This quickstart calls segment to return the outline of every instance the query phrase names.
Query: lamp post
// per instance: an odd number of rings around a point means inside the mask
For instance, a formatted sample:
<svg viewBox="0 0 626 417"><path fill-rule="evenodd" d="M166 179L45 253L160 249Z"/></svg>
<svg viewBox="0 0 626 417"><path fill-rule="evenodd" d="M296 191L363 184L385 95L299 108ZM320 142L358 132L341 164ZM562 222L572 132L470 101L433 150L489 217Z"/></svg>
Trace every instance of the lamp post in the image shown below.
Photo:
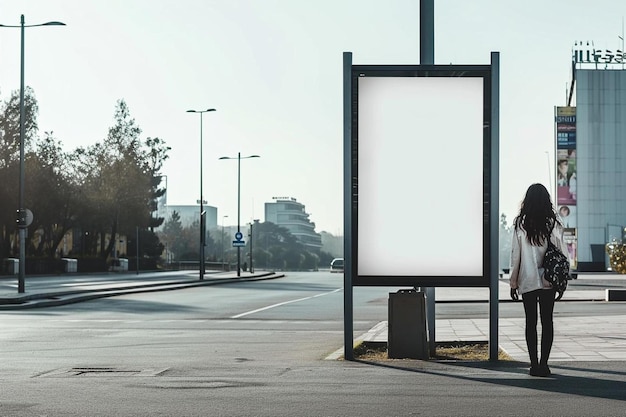
<svg viewBox="0 0 626 417"><path fill-rule="evenodd" d="M21 60L20 83L20 164L18 214L19 240L19 264L18 287L18 293L25 293L25 248L26 230L27 226L23 220L23 214L25 210L24 201L25 168L24 159L25 125L24 88L24 51L25 27L53 26L65 26L63 22L53 21L40 24L30 25L25 25L25 19L23 13L21 16L20 25L6 25L0 24L0 27L15 28L20 28L21 32Z"/></svg>
<svg viewBox="0 0 626 417"><path fill-rule="evenodd" d="M237 159L238 163L238 189L237 226L237 235L241 237L240 224L240 205L241 197L240 188L241 183L240 178L241 178L240 171L240 163L241 159L258 158L261 156L257 155L253 155L242 157L239 151L237 157L229 157L225 156L218 159L222 160ZM237 245L237 276L240 277L241 251L241 247Z"/></svg>
<svg viewBox="0 0 626 417"><path fill-rule="evenodd" d="M253 224L257 224L257 226L259 221L258 219L254 219L250 224L249 235L250 246L249 255L250 266L249 267L250 273L254 273L253 262Z"/></svg>
<svg viewBox="0 0 626 417"><path fill-rule="evenodd" d="M199 258L200 256L199 265L199 280L203 280L205 271L204 268L204 258L205 239L206 235L205 233L206 213L204 212L203 199L203 165L202 128L203 114L207 112L212 112L217 110L213 108L205 110L187 110L188 113L200 113L200 198L199 202L200 206L200 241Z"/></svg>
<svg viewBox="0 0 626 417"><path fill-rule="evenodd" d="M222 255L222 271L224 271L225 270L224 265L225 252L224 241L224 219L228 217L228 215L224 215L222 219L222 233L221 237Z"/></svg>

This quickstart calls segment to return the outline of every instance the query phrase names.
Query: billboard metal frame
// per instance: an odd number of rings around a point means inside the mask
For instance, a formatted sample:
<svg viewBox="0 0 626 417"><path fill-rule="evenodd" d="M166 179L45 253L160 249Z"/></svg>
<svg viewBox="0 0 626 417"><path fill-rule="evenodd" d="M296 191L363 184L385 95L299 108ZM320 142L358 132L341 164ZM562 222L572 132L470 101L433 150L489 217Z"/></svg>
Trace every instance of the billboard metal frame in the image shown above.
<svg viewBox="0 0 626 417"><path fill-rule="evenodd" d="M352 264L353 286L388 286L441 287L460 286L489 287L489 274L485 273L490 263L489 238L491 206L490 207L491 193L490 186L491 180L491 67L487 65L379 65L353 65L351 70L352 124L350 145L352 181L351 186L352 194L350 204L352 219L349 225L353 243L349 260ZM483 148L482 185L483 191L482 236L482 274L474 276L452 276L448 275L428 276L380 276L362 275L358 269L359 239L358 233L359 211L359 158L358 154L359 146L358 122L359 118L359 101L358 78L371 76L376 77L444 77L448 78L471 77L483 79Z"/></svg>
<svg viewBox="0 0 626 417"><path fill-rule="evenodd" d="M498 256L499 142L499 53L492 52L490 65L352 65L352 53L344 52L343 60L344 122L344 255L345 259L344 282L344 328L345 356L347 360L353 360L352 342L353 338L353 286L378 286L393 287L397 286L426 287L490 287L490 359L497 360L497 313L499 261ZM359 219L358 200L359 196L358 111L358 78L363 76L392 77L479 77L483 79L483 114L482 214L482 274L466 276L450 275L425 276L361 275L358 270L358 223Z"/></svg>

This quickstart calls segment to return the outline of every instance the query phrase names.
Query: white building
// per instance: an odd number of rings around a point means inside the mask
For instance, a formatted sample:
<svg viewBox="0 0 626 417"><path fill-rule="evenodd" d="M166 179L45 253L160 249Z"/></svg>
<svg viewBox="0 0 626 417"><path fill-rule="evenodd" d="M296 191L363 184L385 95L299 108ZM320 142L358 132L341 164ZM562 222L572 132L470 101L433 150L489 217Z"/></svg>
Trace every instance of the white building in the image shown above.
<svg viewBox="0 0 626 417"><path fill-rule="evenodd" d="M320 234L315 232L315 223L310 221L309 214L305 212L305 206L294 198L290 197L273 197L274 202L269 202L265 203L265 221L270 222L285 228L312 252L319 253L322 246Z"/></svg>

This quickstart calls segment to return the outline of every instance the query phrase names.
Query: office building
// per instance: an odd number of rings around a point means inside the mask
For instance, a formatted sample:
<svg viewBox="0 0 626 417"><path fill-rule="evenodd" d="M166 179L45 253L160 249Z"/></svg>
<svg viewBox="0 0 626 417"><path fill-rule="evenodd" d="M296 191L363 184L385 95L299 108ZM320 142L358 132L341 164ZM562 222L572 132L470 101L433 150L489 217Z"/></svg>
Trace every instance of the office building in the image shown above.
<svg viewBox="0 0 626 417"><path fill-rule="evenodd" d="M290 197L273 197L274 201L265 203L265 221L270 222L285 228L312 252L319 253L322 245L321 240L321 235L315 232L315 223L311 222L309 218L310 214L306 213L305 206L294 198Z"/></svg>
<svg viewBox="0 0 626 417"><path fill-rule="evenodd" d="M626 56L617 57L615 52L577 46L573 58L573 78L567 106L555 108L557 210L561 215L566 228L566 238L574 267L579 271L603 271L611 268L604 246L614 240L622 242L626 225L626 72L623 68Z"/></svg>

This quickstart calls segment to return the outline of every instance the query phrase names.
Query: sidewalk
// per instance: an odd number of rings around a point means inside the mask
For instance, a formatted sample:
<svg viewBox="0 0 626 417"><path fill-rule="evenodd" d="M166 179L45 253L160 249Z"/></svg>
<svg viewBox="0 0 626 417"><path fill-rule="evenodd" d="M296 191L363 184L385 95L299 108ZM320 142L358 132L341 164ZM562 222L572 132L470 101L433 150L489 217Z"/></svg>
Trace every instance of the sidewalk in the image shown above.
<svg viewBox="0 0 626 417"><path fill-rule="evenodd" d="M626 302L611 302L624 306L623 314L602 316L558 317L559 303L568 302L593 301L605 302L606 289L601 286L596 289L578 290L575 286L584 286L586 280L614 281L616 286L621 286L626 276L604 275L581 275L565 293L563 299L556 304L554 321L555 333L553 346L550 358L550 362L569 361L626 361ZM435 340L439 342L444 341L489 341L489 319L436 319L435 330ZM520 318L499 318L499 327L498 343L501 349L518 361L527 362L528 358L524 332L525 324L521 302L519 302ZM489 292L487 288L442 288L435 289L435 296L437 303L454 302L489 302ZM387 342L387 321L382 321L358 339L365 341ZM499 284L499 302L510 302L508 279L500 279Z"/></svg>
<svg viewBox="0 0 626 417"><path fill-rule="evenodd" d="M13 310L39 308L63 305L112 296L144 292L162 291L213 285L237 281L249 281L273 279L283 277L284 275L269 271L242 272L238 278L236 271L228 272L207 271L202 281L198 280L198 271L171 271L136 274L132 273L107 273L87 275L66 275L67 282L53 286L41 279L46 277L26 277L26 293L17 293L17 277L4 277L0 282L5 284L0 291L0 310Z"/></svg>

